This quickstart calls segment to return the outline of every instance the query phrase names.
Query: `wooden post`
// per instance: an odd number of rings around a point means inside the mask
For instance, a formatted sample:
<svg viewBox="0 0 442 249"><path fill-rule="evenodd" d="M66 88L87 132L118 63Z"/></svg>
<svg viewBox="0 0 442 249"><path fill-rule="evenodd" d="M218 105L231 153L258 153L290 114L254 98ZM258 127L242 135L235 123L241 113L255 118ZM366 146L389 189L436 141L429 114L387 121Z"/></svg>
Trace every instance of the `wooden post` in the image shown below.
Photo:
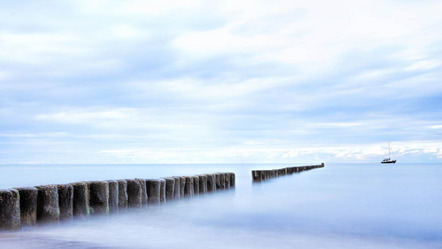
<svg viewBox="0 0 442 249"><path fill-rule="evenodd" d="M37 201L38 191L39 190L34 187L30 187L26 188L19 188L15 189L19 192L20 200L20 215L21 225L24 226L31 226L36 225L37 217ZM3 211L0 211L0 217L2 212ZM2 223L1 220L0 223Z"/></svg>
<svg viewBox="0 0 442 249"><path fill-rule="evenodd" d="M230 186L231 188L235 188L236 182L236 180L235 173L229 173L230 175Z"/></svg>
<svg viewBox="0 0 442 249"><path fill-rule="evenodd" d="M204 194L206 193L208 188L207 186L208 182L207 179L207 175L199 175L199 194Z"/></svg>
<svg viewBox="0 0 442 249"><path fill-rule="evenodd" d="M174 198L175 183L175 179L173 178L165 178L166 184L166 201L172 201L175 197Z"/></svg>
<svg viewBox="0 0 442 249"><path fill-rule="evenodd" d="M91 181L93 182L88 182L88 184L90 192L90 204L91 214L108 214L109 212L109 187L108 182L104 181Z"/></svg>
<svg viewBox="0 0 442 249"><path fill-rule="evenodd" d="M160 203L162 203L166 202L166 181L163 179L159 179L160 183Z"/></svg>
<svg viewBox="0 0 442 249"><path fill-rule="evenodd" d="M206 175L207 181L207 192L215 192L216 190L216 175L214 174L208 174Z"/></svg>
<svg viewBox="0 0 442 249"><path fill-rule="evenodd" d="M194 178L191 176L186 176L185 191L184 196L187 197L193 197L194 195Z"/></svg>
<svg viewBox="0 0 442 249"><path fill-rule="evenodd" d="M74 189L73 207L73 211L74 217L83 218L87 217L90 213L89 196L89 190L87 185L86 182L77 182L75 183L71 183Z"/></svg>
<svg viewBox="0 0 442 249"><path fill-rule="evenodd" d="M135 180L140 184L141 190L142 205L147 205L148 203L148 196L147 191L146 180L144 179L136 178Z"/></svg>
<svg viewBox="0 0 442 249"><path fill-rule="evenodd" d="M231 177L230 179L230 174L228 173L224 173L225 179L225 189L230 189L230 181Z"/></svg>
<svg viewBox="0 0 442 249"><path fill-rule="evenodd" d="M42 186L37 186L38 191L37 204L37 222L41 224L46 223L58 223L60 214L59 206L58 189L56 185L44 185Z"/></svg>
<svg viewBox="0 0 442 249"><path fill-rule="evenodd" d="M65 184L61 185L57 185L58 190L59 202L60 217L59 218L60 221L65 221L72 220L73 218L73 208L74 190L73 186L69 184Z"/></svg>
<svg viewBox="0 0 442 249"><path fill-rule="evenodd" d="M117 180L118 186L118 212L123 212L127 210L128 206L128 202L127 185L127 181L125 180Z"/></svg>
<svg viewBox="0 0 442 249"><path fill-rule="evenodd" d="M175 180L174 191L174 199L179 200L181 195L181 177L177 177L177 176L172 178Z"/></svg>
<svg viewBox="0 0 442 249"><path fill-rule="evenodd" d="M108 180L109 192L109 213L118 213L119 197L119 184L117 181L113 180Z"/></svg>
<svg viewBox="0 0 442 249"><path fill-rule="evenodd" d="M186 178L183 176L181 176L180 179L180 198L184 198L185 194L185 190Z"/></svg>
<svg viewBox="0 0 442 249"><path fill-rule="evenodd" d="M142 189L140 183L134 179L126 179L127 183L128 206L128 207L135 208L141 208L142 206Z"/></svg>
<svg viewBox="0 0 442 249"><path fill-rule="evenodd" d="M218 173L220 176L220 183L219 188L216 189L225 189L226 182L225 175L224 173Z"/></svg>
<svg viewBox="0 0 442 249"><path fill-rule="evenodd" d="M221 174L217 173L215 174L216 182L216 190L222 189L221 188Z"/></svg>
<svg viewBox="0 0 442 249"><path fill-rule="evenodd" d="M20 202L19 191L13 189L8 190L0 190L0 231L17 230L21 229L20 222Z"/></svg>
<svg viewBox="0 0 442 249"><path fill-rule="evenodd" d="M148 202L149 204L154 205L158 205L160 202L160 183L159 179L147 179L146 182L147 186Z"/></svg>
<svg viewBox="0 0 442 249"><path fill-rule="evenodd" d="M193 176L193 180L194 184L193 188L194 190L194 195L199 195L199 176Z"/></svg>

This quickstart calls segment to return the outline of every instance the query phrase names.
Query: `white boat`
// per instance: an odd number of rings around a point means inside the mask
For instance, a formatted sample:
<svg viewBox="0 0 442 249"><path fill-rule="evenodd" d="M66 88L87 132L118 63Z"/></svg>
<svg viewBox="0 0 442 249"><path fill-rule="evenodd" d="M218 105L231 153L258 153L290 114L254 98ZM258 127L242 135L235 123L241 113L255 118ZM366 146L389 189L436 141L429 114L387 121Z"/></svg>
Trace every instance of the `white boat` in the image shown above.
<svg viewBox="0 0 442 249"><path fill-rule="evenodd" d="M396 163L396 160L392 160L390 154L391 152L390 143L388 143L388 158L384 158L381 162L382 163L386 163L384 164L389 163Z"/></svg>

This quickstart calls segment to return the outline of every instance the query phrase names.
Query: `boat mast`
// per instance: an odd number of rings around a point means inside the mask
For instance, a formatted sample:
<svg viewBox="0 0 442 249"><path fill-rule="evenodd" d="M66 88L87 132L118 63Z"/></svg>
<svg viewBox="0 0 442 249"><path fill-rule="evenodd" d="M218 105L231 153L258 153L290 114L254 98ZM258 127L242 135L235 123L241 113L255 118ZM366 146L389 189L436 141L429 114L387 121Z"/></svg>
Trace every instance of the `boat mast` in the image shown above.
<svg viewBox="0 0 442 249"><path fill-rule="evenodd" d="M390 142L388 142L389 154L389 159L391 158L390 151L391 153Z"/></svg>

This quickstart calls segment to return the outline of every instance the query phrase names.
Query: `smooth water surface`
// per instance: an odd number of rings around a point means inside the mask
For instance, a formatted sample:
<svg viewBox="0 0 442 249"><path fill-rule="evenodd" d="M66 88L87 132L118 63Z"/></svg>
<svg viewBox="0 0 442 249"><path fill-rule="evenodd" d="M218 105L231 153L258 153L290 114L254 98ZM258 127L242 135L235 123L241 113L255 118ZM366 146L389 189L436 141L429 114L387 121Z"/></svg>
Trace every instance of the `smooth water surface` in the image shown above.
<svg viewBox="0 0 442 249"><path fill-rule="evenodd" d="M143 209L106 217L98 217L42 227L27 228L20 232L10 233L0 233L0 248L206 248L383 248L442 248L442 164L398 164L392 165L370 164L326 164L326 167L256 183L252 183L250 170L280 168L297 165L269 164L226 164L222 165L28 165L0 166L0 188L18 187L54 183L66 183L83 180L96 180L138 178L152 178L176 175L191 175L215 172L236 172L236 188L189 199L171 202L156 207L150 206Z"/></svg>

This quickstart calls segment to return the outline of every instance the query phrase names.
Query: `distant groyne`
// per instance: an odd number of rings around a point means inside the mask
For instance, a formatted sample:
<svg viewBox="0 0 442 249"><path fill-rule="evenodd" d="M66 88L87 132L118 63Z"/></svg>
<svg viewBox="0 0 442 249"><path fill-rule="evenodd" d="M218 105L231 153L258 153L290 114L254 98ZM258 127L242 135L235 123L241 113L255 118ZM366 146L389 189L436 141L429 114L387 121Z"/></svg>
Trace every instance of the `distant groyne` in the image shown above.
<svg viewBox="0 0 442 249"><path fill-rule="evenodd" d="M95 215L108 215L112 213L123 213L129 209L140 208L150 205L159 205L167 202L223 190L235 187L235 173L218 173L189 176L177 176L154 179L140 179L142 178L101 181L87 181L55 185L44 185L32 187L0 190L0 231L8 231L19 230L23 227L71 220L75 218L85 218Z"/></svg>
<svg viewBox="0 0 442 249"><path fill-rule="evenodd" d="M317 168L321 168L326 166L323 162L322 164L318 165L300 166L292 167L288 167L279 169L263 170L252 170L252 174L253 182L259 182L281 176L288 175L305 171Z"/></svg>

